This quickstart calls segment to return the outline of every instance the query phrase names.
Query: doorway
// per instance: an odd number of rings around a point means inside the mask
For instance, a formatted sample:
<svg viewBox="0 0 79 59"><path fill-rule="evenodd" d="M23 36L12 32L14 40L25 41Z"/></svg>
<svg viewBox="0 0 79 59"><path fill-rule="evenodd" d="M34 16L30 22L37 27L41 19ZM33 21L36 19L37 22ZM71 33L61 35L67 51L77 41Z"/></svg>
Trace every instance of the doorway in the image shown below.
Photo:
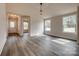
<svg viewBox="0 0 79 59"><path fill-rule="evenodd" d="M13 14L10 14L8 17L8 34L11 35L18 34L18 16Z"/></svg>
<svg viewBox="0 0 79 59"><path fill-rule="evenodd" d="M30 17L28 16L22 16L23 22L23 33L30 33Z"/></svg>
<svg viewBox="0 0 79 59"><path fill-rule="evenodd" d="M10 33L10 35L14 34L12 35L17 34L19 34L17 35L23 36L23 34L28 33L29 36L30 34L30 17L29 16L25 16L16 14L9 14L8 17L8 36Z"/></svg>

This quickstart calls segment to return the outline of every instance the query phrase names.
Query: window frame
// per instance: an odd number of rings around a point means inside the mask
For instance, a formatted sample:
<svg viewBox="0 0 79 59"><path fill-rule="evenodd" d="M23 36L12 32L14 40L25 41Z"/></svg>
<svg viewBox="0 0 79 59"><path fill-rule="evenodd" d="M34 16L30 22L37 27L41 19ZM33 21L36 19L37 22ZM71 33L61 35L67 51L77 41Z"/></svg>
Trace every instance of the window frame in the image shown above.
<svg viewBox="0 0 79 59"><path fill-rule="evenodd" d="M15 28L15 22L14 21L10 21L9 26L10 24L10 28Z"/></svg>
<svg viewBox="0 0 79 59"><path fill-rule="evenodd" d="M50 23L51 21L51 19L44 19L44 34L46 32L50 32L51 31L51 22L50 24L50 31L46 31L45 28L45 22L46 20L50 20Z"/></svg>
<svg viewBox="0 0 79 59"><path fill-rule="evenodd" d="M24 23L30 24L26 21L24 21L23 24L23 28L24 30L28 30L29 27L28 26L27 24L27 29L25 29L25 27Z"/></svg>
<svg viewBox="0 0 79 59"><path fill-rule="evenodd" d="M74 14L64 15L62 18L62 32L65 33L77 34L77 14L76 13L72 13ZM72 16L75 15L76 17L76 21L75 32L65 32L64 29L63 18L66 17Z"/></svg>

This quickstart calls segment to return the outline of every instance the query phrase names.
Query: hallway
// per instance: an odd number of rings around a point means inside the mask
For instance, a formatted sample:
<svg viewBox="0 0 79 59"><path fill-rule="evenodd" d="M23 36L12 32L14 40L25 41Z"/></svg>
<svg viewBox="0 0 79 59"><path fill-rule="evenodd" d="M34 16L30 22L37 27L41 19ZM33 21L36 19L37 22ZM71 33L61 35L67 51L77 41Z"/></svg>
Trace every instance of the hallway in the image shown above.
<svg viewBox="0 0 79 59"><path fill-rule="evenodd" d="M47 36L40 36L30 37L26 34L25 33L23 37L13 36L8 37L7 41L5 45L1 55L4 56L58 56L56 55L61 56L66 56L70 55L71 56L75 55L79 55L79 47L76 43L75 41L72 41L64 39L58 38Z"/></svg>

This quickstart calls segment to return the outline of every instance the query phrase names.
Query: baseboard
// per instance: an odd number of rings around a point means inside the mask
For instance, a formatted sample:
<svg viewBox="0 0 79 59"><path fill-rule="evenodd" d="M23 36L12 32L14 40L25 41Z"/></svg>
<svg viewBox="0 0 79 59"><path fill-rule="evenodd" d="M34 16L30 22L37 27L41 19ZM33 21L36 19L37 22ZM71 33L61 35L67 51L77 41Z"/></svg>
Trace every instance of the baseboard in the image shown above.
<svg viewBox="0 0 79 59"><path fill-rule="evenodd" d="M54 35L44 34L52 37L53 37L65 39L74 41L78 41L76 40L67 38Z"/></svg>

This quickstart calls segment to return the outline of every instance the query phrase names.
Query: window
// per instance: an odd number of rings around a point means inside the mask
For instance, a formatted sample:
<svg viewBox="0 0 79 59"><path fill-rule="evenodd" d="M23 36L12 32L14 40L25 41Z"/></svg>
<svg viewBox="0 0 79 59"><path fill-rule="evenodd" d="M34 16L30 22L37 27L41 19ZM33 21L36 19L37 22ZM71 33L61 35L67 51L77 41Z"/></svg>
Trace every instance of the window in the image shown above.
<svg viewBox="0 0 79 59"><path fill-rule="evenodd" d="M15 22L14 21L10 21L10 27L13 28L15 27Z"/></svg>
<svg viewBox="0 0 79 59"><path fill-rule="evenodd" d="M63 32L67 32L74 33L76 32L76 19L77 19L76 15L71 15L63 17Z"/></svg>
<svg viewBox="0 0 79 59"><path fill-rule="evenodd" d="M51 20L45 20L45 31L50 31L51 29Z"/></svg>
<svg viewBox="0 0 79 59"><path fill-rule="evenodd" d="M23 25L24 23L24 30L28 30L28 22L24 22Z"/></svg>

